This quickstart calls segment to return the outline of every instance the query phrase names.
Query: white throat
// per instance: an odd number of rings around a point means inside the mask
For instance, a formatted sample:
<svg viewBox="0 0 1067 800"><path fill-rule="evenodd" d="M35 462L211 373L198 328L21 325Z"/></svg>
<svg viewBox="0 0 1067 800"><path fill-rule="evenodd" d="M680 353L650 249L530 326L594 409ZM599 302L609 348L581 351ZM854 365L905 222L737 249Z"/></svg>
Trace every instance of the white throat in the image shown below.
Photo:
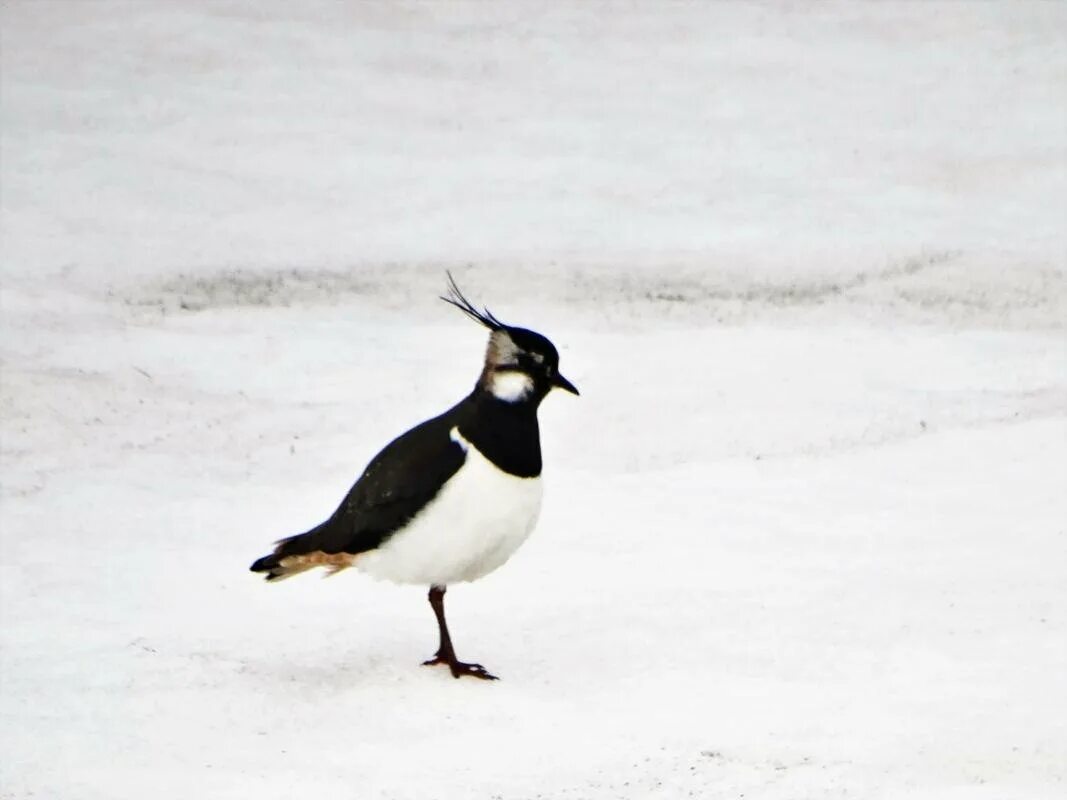
<svg viewBox="0 0 1067 800"><path fill-rule="evenodd" d="M512 370L493 371L489 381L489 391L497 398L506 402L518 402L524 400L534 391L534 381L530 376L523 372Z"/></svg>

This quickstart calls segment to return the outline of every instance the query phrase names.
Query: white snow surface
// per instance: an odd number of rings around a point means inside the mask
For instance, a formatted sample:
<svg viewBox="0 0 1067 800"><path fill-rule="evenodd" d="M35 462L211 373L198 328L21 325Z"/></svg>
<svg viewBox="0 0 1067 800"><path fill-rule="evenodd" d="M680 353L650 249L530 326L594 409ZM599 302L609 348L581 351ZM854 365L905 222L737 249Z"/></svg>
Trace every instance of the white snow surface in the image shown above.
<svg viewBox="0 0 1067 800"><path fill-rule="evenodd" d="M1067 303L1067 6L1060 3L841 4L85 2L0 5L0 202L2 206L2 497L0 531L0 798L133 798L780 798L1063 798L1067 773L1067 352L1063 324ZM424 592L347 572L268 585L246 570L275 540L321 521L384 442L465 395L479 372L485 334L439 301L446 270L501 318L550 335L581 398L555 392L542 407L545 503L536 532L505 568L446 596L457 652L503 678L487 684L418 665L436 649L436 627Z"/></svg>

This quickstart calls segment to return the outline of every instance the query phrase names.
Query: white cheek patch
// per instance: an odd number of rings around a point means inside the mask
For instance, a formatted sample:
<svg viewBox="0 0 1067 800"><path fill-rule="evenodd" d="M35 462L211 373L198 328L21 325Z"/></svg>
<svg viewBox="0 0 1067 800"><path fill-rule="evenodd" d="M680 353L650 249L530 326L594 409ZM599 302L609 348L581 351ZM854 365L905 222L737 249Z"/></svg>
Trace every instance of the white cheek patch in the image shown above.
<svg viewBox="0 0 1067 800"><path fill-rule="evenodd" d="M533 378L522 372L511 370L493 372L489 382L489 390L497 398L506 402L517 402L523 400L532 393L534 386Z"/></svg>

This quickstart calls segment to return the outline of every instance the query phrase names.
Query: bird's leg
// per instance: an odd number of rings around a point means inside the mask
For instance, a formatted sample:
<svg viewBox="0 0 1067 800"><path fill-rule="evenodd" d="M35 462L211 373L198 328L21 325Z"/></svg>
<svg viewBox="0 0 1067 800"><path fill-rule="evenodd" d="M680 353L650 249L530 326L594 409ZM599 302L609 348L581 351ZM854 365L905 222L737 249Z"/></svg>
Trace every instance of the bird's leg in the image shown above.
<svg viewBox="0 0 1067 800"><path fill-rule="evenodd" d="M444 598L446 587L442 586L432 586L429 591L428 599L434 611L438 623L440 638L440 644L434 658L423 662L424 665L448 664L452 675L456 678L466 675L488 680L494 680L498 679L479 664L459 662L457 658L451 640L444 614Z"/></svg>
<svg viewBox="0 0 1067 800"><path fill-rule="evenodd" d="M433 660L425 662L426 665L441 663L450 663L455 660L455 654L445 618L443 604L446 587L432 586L429 591L428 598L437 620L439 631L439 646Z"/></svg>

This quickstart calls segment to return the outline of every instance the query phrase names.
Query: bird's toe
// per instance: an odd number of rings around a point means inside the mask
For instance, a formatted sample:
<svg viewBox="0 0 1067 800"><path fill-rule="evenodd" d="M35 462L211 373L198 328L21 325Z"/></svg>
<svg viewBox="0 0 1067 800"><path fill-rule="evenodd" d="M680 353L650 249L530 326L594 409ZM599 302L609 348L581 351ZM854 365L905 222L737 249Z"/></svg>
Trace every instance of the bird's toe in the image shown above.
<svg viewBox="0 0 1067 800"><path fill-rule="evenodd" d="M454 678L459 678L466 675L485 680L498 680L498 678L490 673L481 664L471 663L456 662L450 665L450 669Z"/></svg>

